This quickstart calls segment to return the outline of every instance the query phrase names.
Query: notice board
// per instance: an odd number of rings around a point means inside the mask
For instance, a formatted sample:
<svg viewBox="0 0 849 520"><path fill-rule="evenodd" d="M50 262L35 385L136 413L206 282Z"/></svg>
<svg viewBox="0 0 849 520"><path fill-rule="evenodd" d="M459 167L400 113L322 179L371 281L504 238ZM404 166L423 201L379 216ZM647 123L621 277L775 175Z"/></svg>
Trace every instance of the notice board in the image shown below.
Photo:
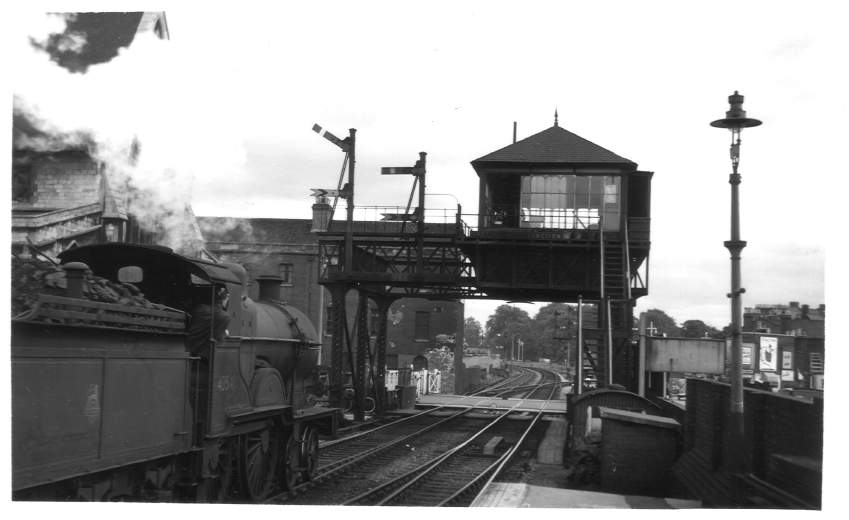
<svg viewBox="0 0 849 520"><path fill-rule="evenodd" d="M646 370L654 372L687 372L713 374L724 374L725 354L725 341L720 339L648 337L647 339Z"/></svg>

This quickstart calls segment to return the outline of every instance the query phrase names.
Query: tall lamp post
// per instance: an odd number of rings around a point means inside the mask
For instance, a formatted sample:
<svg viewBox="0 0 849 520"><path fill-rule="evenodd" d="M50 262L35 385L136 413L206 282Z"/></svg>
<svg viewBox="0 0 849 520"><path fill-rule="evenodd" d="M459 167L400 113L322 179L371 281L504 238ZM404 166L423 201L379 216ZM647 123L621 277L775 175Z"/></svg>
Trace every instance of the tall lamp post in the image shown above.
<svg viewBox="0 0 849 520"><path fill-rule="evenodd" d="M729 177L731 188L731 239L723 244L730 251L731 265L731 292L727 295L731 300L731 389L729 445L729 464L732 470L741 470L743 465L742 449L744 436L742 367L742 334L741 330L742 314L741 295L746 291L741 286L740 255L747 242L740 239L739 186L741 179L738 169L740 156L741 132L743 128L753 127L763 124L760 120L747 118L742 106L745 97L736 92L728 97L730 108L726 113L726 118L710 122L713 127L730 129L731 135L730 156L733 170Z"/></svg>

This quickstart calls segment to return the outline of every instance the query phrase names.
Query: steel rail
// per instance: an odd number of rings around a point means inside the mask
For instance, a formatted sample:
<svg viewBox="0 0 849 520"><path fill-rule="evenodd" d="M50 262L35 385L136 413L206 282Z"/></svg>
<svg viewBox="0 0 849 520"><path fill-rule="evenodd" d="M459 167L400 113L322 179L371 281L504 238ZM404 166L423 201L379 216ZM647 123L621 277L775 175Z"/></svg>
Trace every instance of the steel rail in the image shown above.
<svg viewBox="0 0 849 520"><path fill-rule="evenodd" d="M476 496L480 496L497 477L519 450L527 437L539 421L545 411L541 410L535 415L528 427L517 442L491 466L448 498L437 504L437 507L443 507L448 505L462 496L481 480L487 473L493 473L478 492Z"/></svg>
<svg viewBox="0 0 849 520"><path fill-rule="evenodd" d="M522 436L516 444L496 461L493 466L497 465L495 470L490 477L477 493L472 501L477 500L495 480L501 472L515 455L537 423L542 417L545 410L541 409L536 415ZM445 507L461 497L482 479L485 474L489 472L489 468L487 471L482 473L474 480L459 489L452 495L438 504L438 507ZM549 401L553 397L557 387L553 387L549 396Z"/></svg>
<svg viewBox="0 0 849 520"><path fill-rule="evenodd" d="M485 393L497 392L501 390L508 390L520 386L525 386L525 380L532 379L532 370L524 367L516 367L521 371L516 375L504 380L483 388L470 395L474 396ZM516 384L520 382L521 380L521 384Z"/></svg>
<svg viewBox="0 0 849 520"><path fill-rule="evenodd" d="M496 382L468 395L473 396L478 395L482 393L492 391L504 387L505 385L514 383L516 381L521 379L527 375L523 370L522 372L516 375L512 375L506 379Z"/></svg>
<svg viewBox="0 0 849 520"><path fill-rule="evenodd" d="M360 462L364 461L433 429L451 420L459 417L479 407L475 404L463 408L440 420L416 430L406 435L381 443L317 468L316 473L310 480L297 485L294 489L281 492L265 500L266 503L276 502L287 497L296 495L303 492ZM420 417L439 409L448 407L437 407L411 417ZM371 433L376 430L371 430L363 433ZM389 425L396 424L402 421L397 421ZM343 441L352 440L346 437Z"/></svg>
<svg viewBox="0 0 849 520"><path fill-rule="evenodd" d="M278 501L284 498L296 496L350 468L354 465L365 461L421 435L451 420L461 416L479 407L488 398L484 398L478 403L465 407L454 413L431 424L426 425L408 434L368 447L351 455L343 457L317 468L316 473L311 479L296 486L291 490L285 491L269 498L266 502ZM438 406L408 417L365 431L323 444L321 450L337 446L342 447L347 443L381 432L385 432L391 428L449 407L445 406ZM490 427L520 407L525 399L523 399L510 409L502 413L492 422L461 444L427 462L415 470L392 480L394 485L426 466L437 464L442 460L446 460L466 446ZM530 373L540 374L545 371L523 369L522 373L513 380L523 377L527 378ZM553 385L551 382L543 382L526 391L528 395L545 386ZM557 385L551 387L550 395L555 394ZM515 388L530 388L530 384ZM350 503L358 499L356 497L345 503ZM364 494L374 493L374 489Z"/></svg>
<svg viewBox="0 0 849 520"><path fill-rule="evenodd" d="M476 433L467 439L436 458L428 461L409 471L403 475L363 493L347 501L342 505L350 505L364 500L394 486L398 487L384 498L373 505L380 506L393 499L401 493L408 489L435 468L460 452L491 428L509 416L521 403L518 403L511 408L493 419Z"/></svg>
<svg viewBox="0 0 849 520"><path fill-rule="evenodd" d="M314 482L334 474L374 454L416 437L466 413L475 408L473 407L466 407L440 420L425 426L405 436L394 438L388 441L356 454L341 459L330 464L327 464L317 469L317 475L311 480Z"/></svg>
<svg viewBox="0 0 849 520"><path fill-rule="evenodd" d="M544 382L547 376L551 378L556 375L554 372L536 368L520 367L527 372L534 373L540 376L539 382L523 385L517 385L503 390L494 394L494 397L498 397L515 392L521 392L528 388L533 388L532 392L537 390L544 386L553 385L558 385L562 382L556 380L549 382ZM526 394L525 399L529 394Z"/></svg>
<svg viewBox="0 0 849 520"><path fill-rule="evenodd" d="M383 506L395 501L404 493L408 492L429 475L443 466L447 466L449 461L464 454L475 440L511 414L524 403L524 399L493 420L468 439L435 459L428 461L398 477L348 500L342 505L353 505L357 504ZM459 490L437 504L439 506L445 505L460 496L495 469L497 475L517 451L544 413L543 409L536 414L513 447L503 454L494 462L481 471ZM388 494L377 502L369 502L369 499L388 491ZM528 393L532 393L552 383L544 383L535 387ZM556 387L552 387L549 393L549 399L556 393Z"/></svg>
<svg viewBox="0 0 849 520"><path fill-rule="evenodd" d="M329 448L333 446L346 443L358 438L360 438L391 427L397 426L405 422L424 416L441 409L446 408L443 404L423 411L419 413L401 418L368 430L363 431L325 442L321 444L320 448Z"/></svg>
<svg viewBox="0 0 849 520"><path fill-rule="evenodd" d="M358 462L362 461L379 453L420 435L446 422L462 415L475 408L467 407L440 420L416 430L409 434L386 441L361 451L320 467L316 469L316 473L310 480L297 485L293 489L284 491L266 499L264 503L271 503L301 493ZM420 416L425 414L416 414Z"/></svg>

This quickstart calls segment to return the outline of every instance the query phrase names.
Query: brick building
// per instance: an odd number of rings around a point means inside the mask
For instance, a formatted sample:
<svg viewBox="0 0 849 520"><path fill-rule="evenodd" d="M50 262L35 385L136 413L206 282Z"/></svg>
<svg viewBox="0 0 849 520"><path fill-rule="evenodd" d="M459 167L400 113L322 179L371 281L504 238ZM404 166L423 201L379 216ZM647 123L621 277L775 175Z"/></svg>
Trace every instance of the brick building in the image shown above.
<svg viewBox="0 0 849 520"><path fill-rule="evenodd" d="M788 305L778 304L759 304L754 307L744 309L743 330L743 350L744 376L759 373L775 386L795 388L811 388L820 390L824 389L824 358L825 304L820 304L816 309L792 300ZM774 355L774 359L766 359Z"/></svg>
<svg viewBox="0 0 849 520"><path fill-rule="evenodd" d="M817 338L824 338L825 304L821 304L816 308L812 308L808 305L801 305L795 301L790 301L789 305L775 304L759 304L754 307L744 309L743 326L743 331L782 334L797 336L807 336Z"/></svg>
<svg viewBox="0 0 849 520"><path fill-rule="evenodd" d="M281 278L281 299L304 312L316 326L323 340L321 364L329 364L331 339L328 321L331 300L329 292L317 283L319 255L317 231L322 229L318 219L274 219L256 218L198 217L198 223L205 240L206 249L222 261L239 263L245 267L251 280L261 277L272 276ZM391 369L414 366L420 369L426 361L422 358L427 350L445 344L453 346L451 342L463 325L464 309L462 302L434 301L417 298L406 298L395 301L389 308L387 338L387 367ZM347 297L348 324L354 323L357 300L356 291L350 291ZM377 307L370 301L369 326L372 338L376 337ZM252 298L258 297L258 287L252 282L247 290ZM354 231L371 224L354 222Z"/></svg>

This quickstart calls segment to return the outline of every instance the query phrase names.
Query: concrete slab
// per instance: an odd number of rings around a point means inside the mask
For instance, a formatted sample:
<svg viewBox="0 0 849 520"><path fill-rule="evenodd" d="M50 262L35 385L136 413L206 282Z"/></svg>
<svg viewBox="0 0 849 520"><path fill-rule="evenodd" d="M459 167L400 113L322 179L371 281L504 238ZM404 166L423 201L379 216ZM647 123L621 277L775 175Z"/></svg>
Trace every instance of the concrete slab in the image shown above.
<svg viewBox="0 0 849 520"><path fill-rule="evenodd" d="M547 419L548 426L545 436L538 446L537 455L537 462L544 464L563 464L564 458L564 450L566 441L567 429L567 422L565 418L557 416Z"/></svg>
<svg viewBox="0 0 849 520"><path fill-rule="evenodd" d="M471 507L541 508L600 508L623 509L676 509L701 508L701 503L697 501L629 495L622 495L607 493L554 488L513 483L494 483L474 501Z"/></svg>

